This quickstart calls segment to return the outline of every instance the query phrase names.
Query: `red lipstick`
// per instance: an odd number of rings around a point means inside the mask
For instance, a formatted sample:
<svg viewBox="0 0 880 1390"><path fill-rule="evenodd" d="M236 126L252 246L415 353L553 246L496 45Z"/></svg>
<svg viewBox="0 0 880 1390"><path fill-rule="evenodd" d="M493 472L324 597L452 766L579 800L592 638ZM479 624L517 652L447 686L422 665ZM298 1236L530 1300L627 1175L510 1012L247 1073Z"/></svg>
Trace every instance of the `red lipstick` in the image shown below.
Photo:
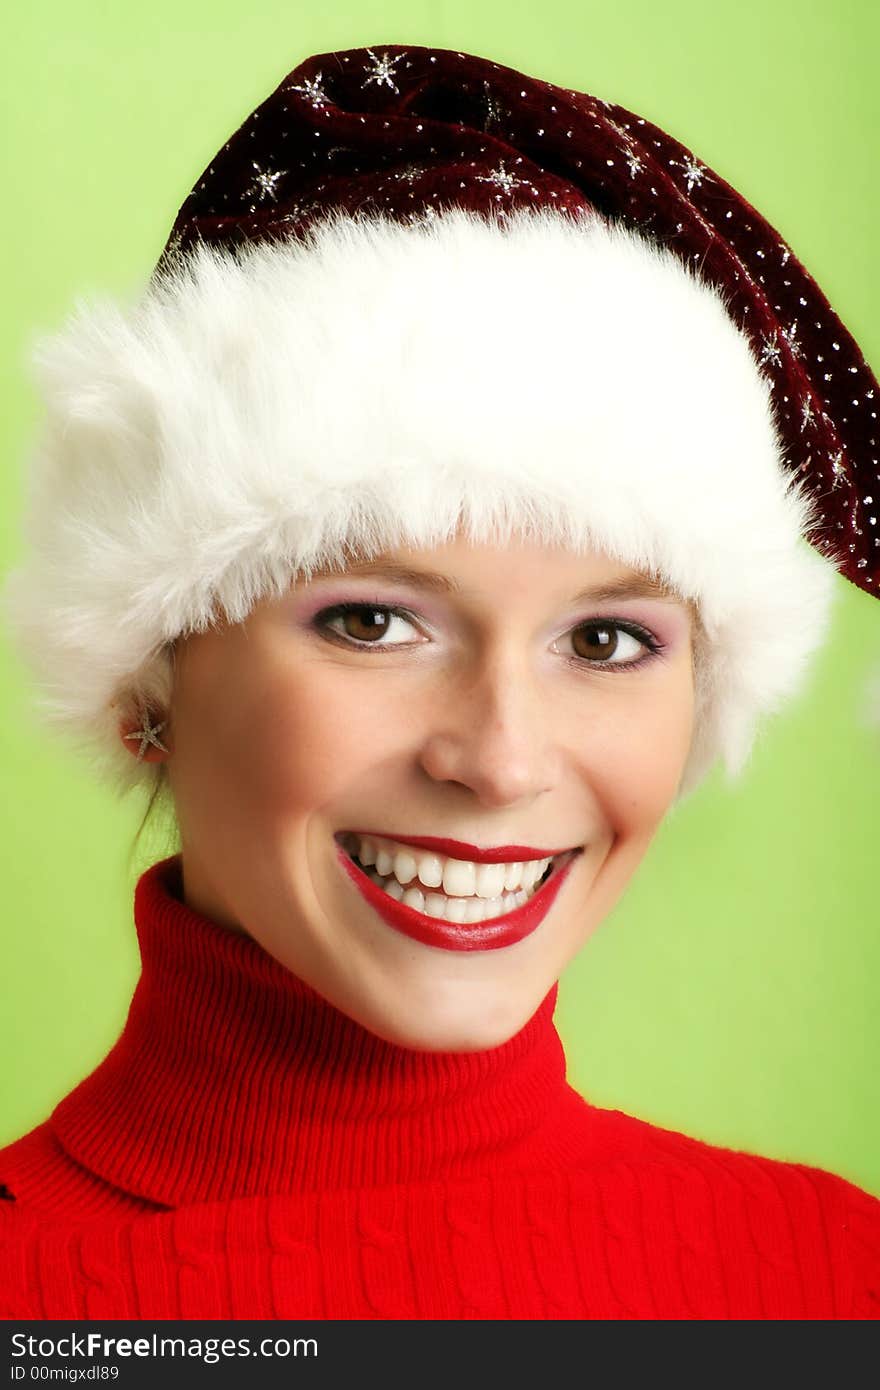
<svg viewBox="0 0 880 1390"><path fill-rule="evenodd" d="M431 917L397 901L371 880L361 867L337 845L337 856L357 889L389 926L424 944L449 950L467 951L497 949L516 943L532 933L541 923L552 905L580 850L568 851L554 866L546 882L521 906L506 914L481 922L460 924ZM500 862L496 857L483 862ZM461 842L433 841L437 844ZM543 853L535 857L548 857Z"/></svg>
<svg viewBox="0 0 880 1390"><path fill-rule="evenodd" d="M568 851L570 847L553 849L532 847L514 844L482 849L474 845L454 839L428 836L404 836L368 830L354 830L349 833L362 837L391 841L434 852L440 856L479 863L522 862L546 858L554 858Z"/></svg>

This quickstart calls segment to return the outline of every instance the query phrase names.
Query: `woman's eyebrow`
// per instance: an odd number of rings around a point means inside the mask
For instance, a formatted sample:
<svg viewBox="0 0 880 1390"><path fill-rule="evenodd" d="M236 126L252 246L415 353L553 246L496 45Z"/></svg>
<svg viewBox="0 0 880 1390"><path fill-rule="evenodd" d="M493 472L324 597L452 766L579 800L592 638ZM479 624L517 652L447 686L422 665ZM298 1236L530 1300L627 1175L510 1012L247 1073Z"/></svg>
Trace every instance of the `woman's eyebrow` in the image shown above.
<svg viewBox="0 0 880 1390"><path fill-rule="evenodd" d="M322 571L312 576L316 578L338 573L351 576L385 578L407 583L415 587L435 591L451 593L461 592L461 586L455 579L440 573L418 569L392 561L371 562L367 561L348 565L342 572ZM581 591L572 597L571 603L586 601L600 602L617 599L643 597L664 598L675 602L686 603L683 599L667 586L646 576L632 574Z"/></svg>

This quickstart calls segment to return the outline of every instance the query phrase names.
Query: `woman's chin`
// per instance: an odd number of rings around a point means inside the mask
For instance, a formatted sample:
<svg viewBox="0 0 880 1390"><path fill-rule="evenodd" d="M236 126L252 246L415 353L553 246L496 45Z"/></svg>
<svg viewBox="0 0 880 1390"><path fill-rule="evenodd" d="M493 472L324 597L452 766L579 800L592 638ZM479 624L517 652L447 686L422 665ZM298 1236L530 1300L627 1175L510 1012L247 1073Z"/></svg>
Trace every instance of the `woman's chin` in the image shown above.
<svg viewBox="0 0 880 1390"><path fill-rule="evenodd" d="M534 1015L542 1001L529 998L515 1009L509 998L500 1002L498 1008L493 1008L491 1000L483 989L472 1008L467 1008L465 998L458 997L445 1009L438 1007L435 1000L432 1008L403 1007L359 1011L358 1021L370 1031L394 1045L415 1051L464 1053L485 1051L502 1046L518 1033Z"/></svg>

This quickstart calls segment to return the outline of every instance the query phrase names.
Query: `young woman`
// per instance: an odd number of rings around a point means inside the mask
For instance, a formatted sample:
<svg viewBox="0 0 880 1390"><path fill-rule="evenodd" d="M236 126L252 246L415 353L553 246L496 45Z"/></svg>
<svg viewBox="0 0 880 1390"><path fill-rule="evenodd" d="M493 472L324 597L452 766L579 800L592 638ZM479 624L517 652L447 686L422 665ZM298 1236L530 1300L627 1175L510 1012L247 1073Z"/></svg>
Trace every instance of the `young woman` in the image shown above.
<svg viewBox="0 0 880 1390"><path fill-rule="evenodd" d="M462 53L397 47L315 56L295 69L220 151L184 204L150 288L137 306L86 308L39 353L49 418L35 470L28 559L7 594L13 627L43 682L45 713L87 744L103 774L171 799L182 849L143 873L134 900L143 971L119 1043L42 1125L0 1153L5 1315L66 1318L874 1318L880 1309L880 1201L827 1171L718 1147L588 1103L569 1086L553 1015L559 976L623 894L665 815L721 757L732 777L745 764L758 718L794 694L825 635L839 574L874 593L880 568L861 509L870 504L871 373L852 339L775 230L690 152L632 113Z"/></svg>

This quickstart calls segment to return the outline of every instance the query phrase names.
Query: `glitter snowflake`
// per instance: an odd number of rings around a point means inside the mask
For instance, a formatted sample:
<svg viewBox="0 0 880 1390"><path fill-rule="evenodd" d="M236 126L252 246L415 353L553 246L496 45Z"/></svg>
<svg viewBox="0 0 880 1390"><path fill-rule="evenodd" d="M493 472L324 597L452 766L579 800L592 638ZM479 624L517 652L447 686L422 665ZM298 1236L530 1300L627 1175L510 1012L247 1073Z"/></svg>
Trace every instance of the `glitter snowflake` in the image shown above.
<svg viewBox="0 0 880 1390"><path fill-rule="evenodd" d="M322 209L323 205L318 199L310 199L294 202L278 220L280 224L296 222Z"/></svg>
<svg viewBox="0 0 880 1390"><path fill-rule="evenodd" d="M764 337L762 350L760 360L760 365L763 365L769 361L775 366L781 366L781 353L775 333L772 338Z"/></svg>
<svg viewBox="0 0 880 1390"><path fill-rule="evenodd" d="M318 107L330 104L329 100L321 85L322 72L318 72L313 79L306 79L302 85L291 85L284 90L299 92L309 100L313 107Z"/></svg>
<svg viewBox="0 0 880 1390"><path fill-rule="evenodd" d="M688 196L690 195L695 184L701 185L704 177L710 177L705 167L700 165L691 155L687 155L684 161L669 161L679 165L685 172Z"/></svg>
<svg viewBox="0 0 880 1390"><path fill-rule="evenodd" d="M256 176L247 190L248 195L257 194L262 202L271 197L273 201L277 199L276 188L277 182L289 171L285 170L271 171L261 169L255 160L251 162L256 172Z"/></svg>
<svg viewBox="0 0 880 1390"><path fill-rule="evenodd" d="M490 171L489 176L476 176L476 181L489 182L509 194L515 187L526 186L528 181L520 178L512 172L505 169L503 159L496 168Z"/></svg>
<svg viewBox="0 0 880 1390"><path fill-rule="evenodd" d="M782 330L782 335L788 345L790 350L795 357L802 357L803 355L801 346L796 336L797 328L797 323L793 322L788 328Z"/></svg>
<svg viewBox="0 0 880 1390"><path fill-rule="evenodd" d="M834 480L832 487L834 491L846 477L846 471L843 462L844 455L842 450L838 450L834 455L830 456L831 467Z"/></svg>
<svg viewBox="0 0 880 1390"><path fill-rule="evenodd" d="M808 397L802 402L801 433L809 426L814 426L816 417L812 407L811 399Z"/></svg>
<svg viewBox="0 0 880 1390"><path fill-rule="evenodd" d="M372 50L366 49L374 65L364 82L364 87L374 81L378 86L386 85L393 91L399 94L399 89L393 81L395 74L392 64L399 62L406 54L391 56L384 52L380 58Z"/></svg>
<svg viewBox="0 0 880 1390"><path fill-rule="evenodd" d="M642 162L636 154L629 152L626 156L626 162L629 168L631 177L635 178L637 173L641 172L643 168Z"/></svg>
<svg viewBox="0 0 880 1390"><path fill-rule="evenodd" d="M428 165L412 164L405 168L394 173L393 177L395 180L411 184L419 177L427 171Z"/></svg>

